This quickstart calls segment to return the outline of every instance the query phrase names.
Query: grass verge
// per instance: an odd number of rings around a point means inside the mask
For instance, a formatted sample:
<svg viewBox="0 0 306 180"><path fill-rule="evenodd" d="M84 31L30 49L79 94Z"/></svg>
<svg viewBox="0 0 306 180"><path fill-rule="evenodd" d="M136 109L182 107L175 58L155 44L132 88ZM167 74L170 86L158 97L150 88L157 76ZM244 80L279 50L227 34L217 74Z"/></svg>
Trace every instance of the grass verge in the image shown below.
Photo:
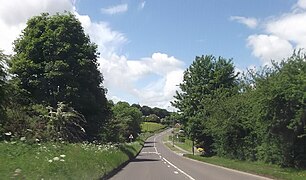
<svg viewBox="0 0 306 180"><path fill-rule="evenodd" d="M260 175L272 178L290 180L305 180L306 178L306 170L300 170L292 168L282 168L276 165L267 164L262 162L252 162L235 160L218 157L214 156L215 157L205 157L194 155L188 154L184 155L189 158L221 166L225 167L242 171Z"/></svg>
<svg viewBox="0 0 306 180"><path fill-rule="evenodd" d="M211 157L205 157L197 155L187 154L183 156L200 161L233 169L259 175L276 179L293 180L305 180L306 178L306 170L302 170L291 168L282 168L276 165L268 164L267 164L263 162L253 162L236 160L219 157L215 156ZM186 139L185 143L175 142L175 145L181 148L190 152L191 146L192 146L192 142L191 141ZM180 152L180 150L175 147L174 148L171 141L170 143L171 137L169 140L169 136L164 136L163 139L165 141L165 145L171 150L176 152Z"/></svg>
<svg viewBox="0 0 306 180"><path fill-rule="evenodd" d="M139 152L143 146L144 142L153 133L147 132L140 135L134 143L125 143L112 145L108 145L87 143L77 143L73 144L69 143L39 143L29 144L22 142L0 142L0 175L1 179L80 179L99 179L103 177L119 167L130 159L135 157Z"/></svg>
<svg viewBox="0 0 306 180"><path fill-rule="evenodd" d="M2 142L0 145L0 177L4 179L9 179L13 178L22 179L98 179L102 176L110 172L121 164L137 154L142 147L140 142L129 143L117 145L98 145L86 143L72 144L53 143L37 144L33 144L31 145L19 142L15 143L6 143Z"/></svg>

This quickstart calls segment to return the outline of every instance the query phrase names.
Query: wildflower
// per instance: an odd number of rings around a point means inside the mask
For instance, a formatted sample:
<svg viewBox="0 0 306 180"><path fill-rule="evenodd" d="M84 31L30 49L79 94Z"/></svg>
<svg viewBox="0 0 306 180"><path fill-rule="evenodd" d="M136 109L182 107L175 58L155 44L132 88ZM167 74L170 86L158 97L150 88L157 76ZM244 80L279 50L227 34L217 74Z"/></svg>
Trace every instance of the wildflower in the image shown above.
<svg viewBox="0 0 306 180"><path fill-rule="evenodd" d="M21 137L20 140L21 141L25 141L27 139L25 137Z"/></svg>
<svg viewBox="0 0 306 180"><path fill-rule="evenodd" d="M21 174L21 169L17 168L15 171L15 173L19 174L20 172Z"/></svg>
<svg viewBox="0 0 306 180"><path fill-rule="evenodd" d="M53 160L55 161L59 161L61 159L58 157L54 157Z"/></svg>
<svg viewBox="0 0 306 180"><path fill-rule="evenodd" d="M5 135L10 136L13 134L11 132L7 132L6 134L5 132Z"/></svg>
<svg viewBox="0 0 306 180"><path fill-rule="evenodd" d="M37 142L41 141L37 138L34 140Z"/></svg>
<svg viewBox="0 0 306 180"><path fill-rule="evenodd" d="M49 163L52 163L52 160L48 160Z"/></svg>
<svg viewBox="0 0 306 180"><path fill-rule="evenodd" d="M60 159L61 163L62 162L66 161L64 159Z"/></svg>
<svg viewBox="0 0 306 180"><path fill-rule="evenodd" d="M67 156L63 154L59 156L61 157L62 158L63 158Z"/></svg>

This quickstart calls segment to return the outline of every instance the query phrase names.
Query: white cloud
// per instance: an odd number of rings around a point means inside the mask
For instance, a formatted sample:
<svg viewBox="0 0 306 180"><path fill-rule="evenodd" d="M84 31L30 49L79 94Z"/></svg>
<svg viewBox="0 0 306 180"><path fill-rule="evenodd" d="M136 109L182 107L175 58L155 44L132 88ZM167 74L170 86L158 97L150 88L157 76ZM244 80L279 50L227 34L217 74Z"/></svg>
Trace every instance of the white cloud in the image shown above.
<svg viewBox="0 0 306 180"><path fill-rule="evenodd" d="M112 30L107 22L92 22L89 16L85 15L80 15L76 12L73 12L77 15L75 16L80 20L85 31L90 37L92 41L96 43L98 45L98 49L101 54L102 57L110 57L116 52L118 52L120 47L128 41L124 34L120 32Z"/></svg>
<svg viewBox="0 0 306 180"><path fill-rule="evenodd" d="M306 9L306 0L298 0L298 1L295 6L297 8Z"/></svg>
<svg viewBox="0 0 306 180"><path fill-rule="evenodd" d="M170 101L173 100L173 95L175 95L175 91L178 90L178 84L182 82L183 72L183 62L173 57L166 54L160 53L155 53L150 57L148 57L137 60L129 60L124 56L117 56L115 55L108 59L100 59L101 68L104 75L105 81L105 85L110 90L118 88L127 92L136 98L140 104L144 105L155 106L166 108L170 105ZM148 76L154 76L154 79L144 83L146 87L140 88L136 88L136 84L140 82L144 82Z"/></svg>
<svg viewBox="0 0 306 180"><path fill-rule="evenodd" d="M285 39L291 42L297 46L297 48L306 48L306 12L302 12L304 13L295 13L287 14L279 18L269 22L266 27L266 31L270 34L276 35L277 36L283 39Z"/></svg>
<svg viewBox="0 0 306 180"><path fill-rule="evenodd" d="M252 28L252 29L257 27L258 23L257 19L253 18L244 17L240 16L232 16L231 15L230 20L235 21L242 24L246 25L247 27Z"/></svg>
<svg viewBox="0 0 306 180"><path fill-rule="evenodd" d="M104 86L109 89L108 97L116 102L124 100L133 100L129 103L138 102L143 105L155 106L168 108L175 92L178 88L177 86L182 80L184 63L172 56L162 53L154 53L149 57L142 58L135 60L131 60L124 56L120 55L121 47L129 41L124 34L118 31L113 30L107 22L95 22L87 15L82 15L77 12L73 1L67 0L42 0L40 4L33 0L11 0L9 1L0 1L0 27L1 31L0 36L0 49L4 49L6 53L12 53L12 43L19 35L26 24L27 19L34 15L38 15L43 12L48 12L52 14L66 10L74 13L81 22L86 33L90 36L91 40L98 45L98 49L101 54L98 60L100 65L99 69L102 71L104 78ZM143 87L139 88L140 83Z"/></svg>
<svg viewBox="0 0 306 180"><path fill-rule="evenodd" d="M8 0L10 1L0 0L0 27L1 31L0 36L0 48L4 50L5 53L10 54L12 53L12 43L18 36L25 27L26 26L26 22L31 16L38 15L44 12L49 12L50 14L54 14L57 12L72 11L74 7L73 6L73 2L69 0L40 0L39 3L35 0Z"/></svg>
<svg viewBox="0 0 306 180"><path fill-rule="evenodd" d="M261 59L262 63L265 65L269 65L273 59L274 60L279 61L291 55L292 55L293 49L292 45L286 40L273 35L266 35L260 34L262 35L253 35L249 36L247 40L248 42L248 46L252 48L252 54L257 57Z"/></svg>
<svg viewBox="0 0 306 180"><path fill-rule="evenodd" d="M102 13L112 15L126 12L128 9L128 4L118 4L120 5L113 6L106 8L101 8L101 11Z"/></svg>
<svg viewBox="0 0 306 180"><path fill-rule="evenodd" d="M139 11L140 10L144 9L146 2L147 1L145 1L141 2L138 6Z"/></svg>
<svg viewBox="0 0 306 180"><path fill-rule="evenodd" d="M292 55L294 49L305 49L306 47L306 0L298 0L296 4L292 7L291 12L273 18L269 18L264 25L264 33L260 35L252 35L248 37L247 42L248 46L252 49L252 54L257 57L265 64L269 64L270 60L274 60L278 61Z"/></svg>

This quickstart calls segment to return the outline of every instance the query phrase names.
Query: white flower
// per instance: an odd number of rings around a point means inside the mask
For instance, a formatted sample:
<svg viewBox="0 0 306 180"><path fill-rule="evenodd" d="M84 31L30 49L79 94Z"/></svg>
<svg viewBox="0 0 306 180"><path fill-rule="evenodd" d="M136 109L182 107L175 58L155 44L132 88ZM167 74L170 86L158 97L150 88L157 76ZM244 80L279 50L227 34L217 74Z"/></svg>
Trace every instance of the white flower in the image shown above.
<svg viewBox="0 0 306 180"><path fill-rule="evenodd" d="M61 159L58 157L54 157L53 160L55 161L59 161Z"/></svg>
<svg viewBox="0 0 306 180"><path fill-rule="evenodd" d="M6 134L5 132L5 135L10 136L13 134L11 132L7 132Z"/></svg>
<svg viewBox="0 0 306 180"><path fill-rule="evenodd" d="M49 163L52 163L52 160L48 160Z"/></svg>
<svg viewBox="0 0 306 180"><path fill-rule="evenodd" d="M25 137L21 137L20 140L21 141L25 141L27 139Z"/></svg>
<svg viewBox="0 0 306 180"><path fill-rule="evenodd" d="M34 140L37 142L41 141L37 138Z"/></svg>
<svg viewBox="0 0 306 180"><path fill-rule="evenodd" d="M15 173L21 173L21 169L17 168L15 171Z"/></svg>
<svg viewBox="0 0 306 180"><path fill-rule="evenodd" d="M60 156L60 157L65 158L67 156L63 154L61 155Z"/></svg>
<svg viewBox="0 0 306 180"><path fill-rule="evenodd" d="M61 163L62 162L66 161L64 159L60 159Z"/></svg>

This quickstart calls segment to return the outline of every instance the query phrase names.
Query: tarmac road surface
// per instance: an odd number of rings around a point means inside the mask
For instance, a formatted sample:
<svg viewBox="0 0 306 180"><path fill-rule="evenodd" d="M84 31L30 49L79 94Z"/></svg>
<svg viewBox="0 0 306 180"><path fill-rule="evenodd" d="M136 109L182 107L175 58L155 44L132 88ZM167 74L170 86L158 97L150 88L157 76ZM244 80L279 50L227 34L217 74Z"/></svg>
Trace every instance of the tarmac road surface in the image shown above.
<svg viewBox="0 0 306 180"><path fill-rule="evenodd" d="M171 151L163 144L162 140L162 136L170 132L171 129L158 134L151 137L146 141L143 148L138 156L133 160L129 163L110 179L113 180L264 180L264 179L268 180L269 178L259 176L246 173L217 166L189 159L182 156Z"/></svg>

